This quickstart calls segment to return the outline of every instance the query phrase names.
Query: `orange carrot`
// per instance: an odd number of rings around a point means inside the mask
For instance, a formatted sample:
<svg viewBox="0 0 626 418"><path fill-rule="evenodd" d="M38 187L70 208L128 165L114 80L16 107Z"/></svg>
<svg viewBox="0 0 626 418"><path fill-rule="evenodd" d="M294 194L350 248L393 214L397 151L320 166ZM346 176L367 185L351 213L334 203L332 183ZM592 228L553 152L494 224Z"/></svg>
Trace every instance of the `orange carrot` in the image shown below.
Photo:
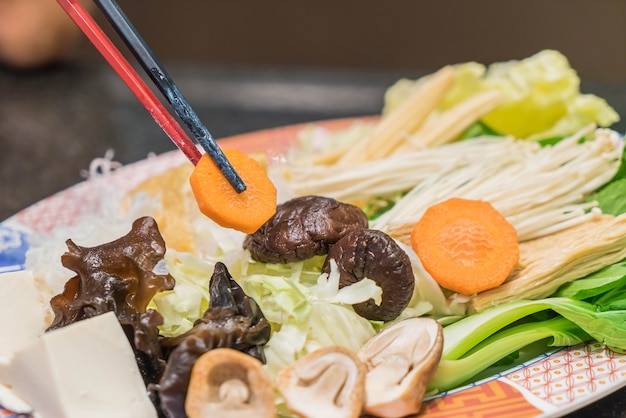
<svg viewBox="0 0 626 418"><path fill-rule="evenodd" d="M456 198L451 198L427 209L412 231L411 244L426 270L442 287L462 294L469 295L490 289L501 285L512 271L519 258L519 246L516 232L513 226L488 202Z"/></svg>
<svg viewBox="0 0 626 418"><path fill-rule="evenodd" d="M223 227L232 228L247 233L253 233L275 213L276 207L276 189L263 168L259 163L240 151L233 149L227 149L223 151L227 158L246 185L246 190L240 193L234 190L230 184L210 157L204 154L194 169L190 177L190 185L201 212Z"/></svg>

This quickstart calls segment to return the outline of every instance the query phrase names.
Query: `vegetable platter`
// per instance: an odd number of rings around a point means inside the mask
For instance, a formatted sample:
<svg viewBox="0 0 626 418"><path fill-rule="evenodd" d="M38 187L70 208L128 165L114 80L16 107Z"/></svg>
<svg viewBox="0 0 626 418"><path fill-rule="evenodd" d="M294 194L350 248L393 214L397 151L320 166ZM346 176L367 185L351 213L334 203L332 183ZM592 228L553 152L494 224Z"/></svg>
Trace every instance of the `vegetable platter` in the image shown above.
<svg viewBox="0 0 626 418"><path fill-rule="evenodd" d="M577 75L557 51L542 51L531 58L484 67L474 62L446 67L417 81L401 80L388 90L382 115L317 122L250 133L220 140L221 148L242 151L264 168L278 189L278 217L286 203L304 196L317 196L358 207L365 217L357 229L371 231L344 248L336 240L323 251L298 259L301 249L273 256L254 230L240 232L200 213L188 182L192 169L176 151L120 167L109 157L93 161L88 180L29 207L0 224L0 277L28 271L41 300L53 299L54 321L47 320L49 350L72 311L67 300L69 281L77 254L101 254L94 248L124 238L135 245L128 231L158 225L159 236L140 253L164 252L143 274L161 280L139 304L163 317L157 328L163 347L182 345L180 335L191 335L211 307L232 306L215 296L218 269L236 300L248 300L237 308L253 322L243 332L258 342L244 349L245 361L226 351L222 360L198 359L198 369L218 367L221 362L247 362L256 355L264 362L258 384L245 388L254 392L261 386L276 386L269 416L315 416L314 409L343 416L469 416L474 414L528 417L557 417L582 408L626 386L626 299L626 221L622 221L624 176L623 142L619 133L605 129L619 118L603 99L579 93ZM293 365L306 358L308 366L330 354L329 370L352 364L345 384L361 379L366 399L325 405L321 388L315 397L290 380L298 371ZM85 407L35 399L12 380L10 358L21 348L12 334L0 337L0 382L11 381L0 392L3 416L38 415L31 405L78 410ZM361 244L410 270L411 282L396 289L358 256L349 256ZM443 217L495 226L497 239L480 240L482 246L497 248L497 261L483 261L492 250L477 250L475 238L467 247L459 236L440 241L440 237L468 227L449 228ZM158 391L167 416L184 416L181 400L167 391L169 382L160 381ZM354 283L339 284L344 270L367 269ZM424 368L419 378L392 375L407 361L407 370ZM387 336L386 348L376 351L374 338ZM419 363L407 360L407 350L423 354ZM385 370L385 352L395 359L395 366ZM293 392L311 403L291 404ZM13 297L0 287L0 302ZM188 398L196 384L192 372ZM410 379L416 380L408 390L402 387ZM186 413L200 417L191 405ZM378 381L366 380L376 370ZM394 398L414 397L403 404ZM263 240L282 234L278 229ZM83 297L78 289L73 300Z"/></svg>

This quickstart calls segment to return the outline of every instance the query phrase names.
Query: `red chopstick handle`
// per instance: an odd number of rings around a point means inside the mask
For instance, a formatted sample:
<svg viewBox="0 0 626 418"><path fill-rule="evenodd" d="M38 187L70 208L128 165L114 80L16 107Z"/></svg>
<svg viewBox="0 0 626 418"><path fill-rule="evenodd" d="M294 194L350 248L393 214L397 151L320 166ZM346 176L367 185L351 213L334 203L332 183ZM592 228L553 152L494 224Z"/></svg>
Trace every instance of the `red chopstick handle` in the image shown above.
<svg viewBox="0 0 626 418"><path fill-rule="evenodd" d="M157 123L176 145L195 166L202 155L194 143L167 110L103 31L78 0L56 0L91 42L148 111Z"/></svg>

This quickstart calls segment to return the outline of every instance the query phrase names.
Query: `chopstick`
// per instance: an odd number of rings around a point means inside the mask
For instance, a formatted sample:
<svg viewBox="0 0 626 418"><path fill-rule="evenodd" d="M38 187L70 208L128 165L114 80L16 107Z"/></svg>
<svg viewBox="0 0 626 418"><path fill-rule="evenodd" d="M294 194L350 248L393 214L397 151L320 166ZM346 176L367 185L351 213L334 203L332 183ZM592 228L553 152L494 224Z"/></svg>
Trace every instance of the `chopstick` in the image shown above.
<svg viewBox="0 0 626 418"><path fill-rule="evenodd" d="M202 122L166 71L115 0L93 0L104 14L143 68L168 101L179 117L184 122L206 152L210 155L216 164L235 189L240 192L245 190L245 186L230 164L206 127Z"/></svg>
<svg viewBox="0 0 626 418"><path fill-rule="evenodd" d="M171 78L166 73L135 29L114 1L95 1L127 44L142 66L179 116L185 123L201 145L219 168L234 189L238 192L244 191L246 186L191 107L182 95ZM56 0L86 36L129 88L167 135L195 166L202 156L195 144L154 94L78 0Z"/></svg>

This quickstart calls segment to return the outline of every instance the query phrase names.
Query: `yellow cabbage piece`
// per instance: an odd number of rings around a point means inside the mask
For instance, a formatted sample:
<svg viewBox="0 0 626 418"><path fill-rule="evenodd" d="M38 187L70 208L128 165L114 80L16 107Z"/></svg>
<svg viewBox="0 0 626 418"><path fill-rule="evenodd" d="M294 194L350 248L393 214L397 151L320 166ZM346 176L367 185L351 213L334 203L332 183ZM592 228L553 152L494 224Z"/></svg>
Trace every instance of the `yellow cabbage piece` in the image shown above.
<svg viewBox="0 0 626 418"><path fill-rule="evenodd" d="M579 77L564 55L554 50L544 50L528 58L492 64L488 67L475 62L471 62L455 65L456 81L454 86L444 99L439 110L444 110L479 92L494 89L501 91L505 98L501 104L482 118L483 122L495 131L520 138L537 139L568 135L593 122L602 127L607 127L619 120L619 116L605 100L590 94L581 94ZM397 106L414 88L418 88L429 75L415 81L404 79L400 80L386 91L384 113Z"/></svg>

